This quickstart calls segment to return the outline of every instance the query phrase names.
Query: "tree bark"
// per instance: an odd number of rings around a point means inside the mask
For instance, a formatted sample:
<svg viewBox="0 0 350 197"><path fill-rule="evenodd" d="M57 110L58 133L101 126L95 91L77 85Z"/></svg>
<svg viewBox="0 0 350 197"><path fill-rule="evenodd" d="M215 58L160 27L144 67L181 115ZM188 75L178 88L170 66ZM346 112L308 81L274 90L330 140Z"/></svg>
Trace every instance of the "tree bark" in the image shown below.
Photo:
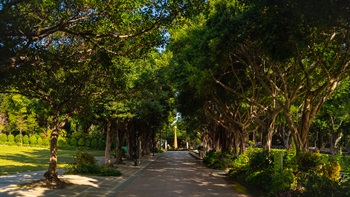
<svg viewBox="0 0 350 197"><path fill-rule="evenodd" d="M48 181L57 183L58 187L61 187L61 182L58 177L57 172L57 160L58 156L57 145L58 137L61 130L65 124L68 119L69 115L67 113L65 116L63 120L61 121L59 120L59 116L57 112L57 114L53 120L53 126L51 135L50 140L50 161L49 166L47 172L45 172L44 176Z"/></svg>
<svg viewBox="0 0 350 197"><path fill-rule="evenodd" d="M123 136L124 132L123 134L123 128L122 130L120 126L119 126L116 131L117 131L116 136L116 159L115 163L118 164L124 163L123 162L123 157L122 159L123 155L122 145L124 134Z"/></svg>
<svg viewBox="0 0 350 197"><path fill-rule="evenodd" d="M110 166L111 164L111 153L110 155L112 142L111 131L111 122L110 120L106 120L107 122L105 129L106 129L106 139L105 156L105 160L104 165L106 166Z"/></svg>

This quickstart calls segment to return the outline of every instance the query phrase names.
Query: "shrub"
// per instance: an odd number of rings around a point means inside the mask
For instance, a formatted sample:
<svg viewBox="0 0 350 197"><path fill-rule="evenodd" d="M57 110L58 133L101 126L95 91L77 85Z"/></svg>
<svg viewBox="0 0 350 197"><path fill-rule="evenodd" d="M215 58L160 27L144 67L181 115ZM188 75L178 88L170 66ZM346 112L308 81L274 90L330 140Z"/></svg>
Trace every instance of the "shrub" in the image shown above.
<svg viewBox="0 0 350 197"><path fill-rule="evenodd" d="M67 171L68 174L91 174L105 176L120 176L121 172L116 169L110 168L104 168L98 165L96 160L91 154L84 152L81 151L74 155L74 157L75 163L70 166Z"/></svg>
<svg viewBox="0 0 350 197"><path fill-rule="evenodd" d="M90 148L91 140L89 138L85 138L84 142L86 143L84 143L85 147Z"/></svg>
<svg viewBox="0 0 350 197"><path fill-rule="evenodd" d="M48 146L50 143L50 137L45 137L43 138L42 139L42 145L44 146Z"/></svg>
<svg viewBox="0 0 350 197"><path fill-rule="evenodd" d="M269 166L271 166L273 160L272 158L272 154L270 154L266 151L254 151L256 152L252 152L250 156L249 165L252 171L257 171L263 170L269 168Z"/></svg>
<svg viewBox="0 0 350 197"><path fill-rule="evenodd" d="M324 166L324 175L331 180L336 181L338 181L340 177L341 166L340 165L337 159L333 158L331 158L329 162L329 163Z"/></svg>
<svg viewBox="0 0 350 197"><path fill-rule="evenodd" d="M21 142L21 135L19 134L15 136L15 143L20 145ZM23 136L22 136L23 137ZM23 138L22 139L23 139Z"/></svg>
<svg viewBox="0 0 350 197"><path fill-rule="evenodd" d="M284 169L283 171L278 173L274 173L272 176L272 184L271 191L274 193L280 193L285 191L294 190L296 187L296 178L291 169Z"/></svg>
<svg viewBox="0 0 350 197"><path fill-rule="evenodd" d="M203 162L206 166L211 167L212 167L218 158L218 154L220 153L214 150L210 150L203 159Z"/></svg>
<svg viewBox="0 0 350 197"><path fill-rule="evenodd" d="M23 144L29 144L29 136L28 135L24 135L23 138Z"/></svg>
<svg viewBox="0 0 350 197"><path fill-rule="evenodd" d="M161 153L165 152L165 149L157 147L155 147L154 150L155 153ZM126 152L123 148L122 151L126 153Z"/></svg>
<svg viewBox="0 0 350 197"><path fill-rule="evenodd" d="M1 134L0 135L0 143L6 143L7 141L7 135L3 133Z"/></svg>
<svg viewBox="0 0 350 197"><path fill-rule="evenodd" d="M103 166L100 170L100 171L99 175L104 176L121 176L122 174L120 171L113 168L103 168Z"/></svg>
<svg viewBox="0 0 350 197"><path fill-rule="evenodd" d="M77 131L74 131L71 135L72 138L76 138L77 139L81 137L82 135L82 133Z"/></svg>
<svg viewBox="0 0 350 197"><path fill-rule="evenodd" d="M214 150L210 150L203 159L203 163L209 167L216 169L226 169L230 167L232 167L232 157L230 154L220 153L222 152L217 152Z"/></svg>
<svg viewBox="0 0 350 197"><path fill-rule="evenodd" d="M321 170L323 165L325 164L325 158L323 158L321 154L317 152L303 152L296 156L296 160L300 171L303 172L315 172L320 173Z"/></svg>
<svg viewBox="0 0 350 197"><path fill-rule="evenodd" d="M37 145L41 146L43 143L43 141L41 137L38 137L37 140Z"/></svg>
<svg viewBox="0 0 350 197"><path fill-rule="evenodd" d="M38 144L38 140L36 136L37 135L32 135L29 140L30 144L33 145L37 145Z"/></svg>
<svg viewBox="0 0 350 197"><path fill-rule="evenodd" d="M271 170L263 170L261 171L256 171L249 173L246 174L246 179L245 181L249 184L255 187L263 189L265 191L270 191L272 187L272 179L273 171Z"/></svg>
<svg viewBox="0 0 350 197"><path fill-rule="evenodd" d="M100 138L98 140L98 149L99 149L103 150L105 147L106 143L104 139Z"/></svg>
<svg viewBox="0 0 350 197"><path fill-rule="evenodd" d="M14 135L10 134L9 136L8 134L8 143L11 144L15 143L15 139Z"/></svg>
<svg viewBox="0 0 350 197"><path fill-rule="evenodd" d="M99 171L99 167L94 157L90 154L85 152L79 151L73 156L75 161L75 163L68 169L68 173L73 174L97 174Z"/></svg>
<svg viewBox="0 0 350 197"><path fill-rule="evenodd" d="M71 138L70 141L70 145L72 146L76 146L77 144L77 142L75 138Z"/></svg>
<svg viewBox="0 0 350 197"><path fill-rule="evenodd" d="M249 154L250 150L248 150L248 151L238 157L233 158L232 170L234 171L237 170L241 170L246 168L249 164Z"/></svg>
<svg viewBox="0 0 350 197"><path fill-rule="evenodd" d="M58 139L58 147L65 147L66 145L66 140L64 138L60 137Z"/></svg>
<svg viewBox="0 0 350 197"><path fill-rule="evenodd" d="M90 143L90 147L93 149L97 149L98 142L96 138L93 138Z"/></svg>
<svg viewBox="0 0 350 197"><path fill-rule="evenodd" d="M300 191L300 195L297 196L306 196L304 197L313 196L321 197L338 196L348 196L348 189L344 190L337 182L333 181L328 178L324 176L320 176L319 174L314 173L310 172L312 173L306 173L299 177L299 181L304 189L303 191Z"/></svg>
<svg viewBox="0 0 350 197"><path fill-rule="evenodd" d="M83 145L84 147L85 141L83 137L82 137L78 140L78 144L77 142L78 146L82 147Z"/></svg>

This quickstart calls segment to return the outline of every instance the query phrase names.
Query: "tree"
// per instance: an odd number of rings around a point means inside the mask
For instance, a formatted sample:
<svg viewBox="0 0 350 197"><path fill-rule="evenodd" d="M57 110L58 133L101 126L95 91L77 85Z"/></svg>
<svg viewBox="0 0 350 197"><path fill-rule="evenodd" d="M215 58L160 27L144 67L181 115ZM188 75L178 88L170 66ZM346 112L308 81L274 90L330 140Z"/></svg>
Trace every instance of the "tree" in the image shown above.
<svg viewBox="0 0 350 197"><path fill-rule="evenodd" d="M285 117L292 132L294 140L299 151L308 151L308 136L310 126L320 108L329 97L344 78L349 69L348 48L343 44L348 42L346 36L349 28L342 26L347 23L343 20L348 14L345 12L339 12L333 17L337 18L329 23L329 16L320 14L321 20L313 17L309 20L305 19L310 10L315 7L297 0L292 2L277 2L270 4L255 4L254 8L246 12L247 20L254 18L246 29L249 33L247 39L251 38L259 32L263 36L261 40L257 37L250 41L245 41L238 45L236 55L238 61L246 64L247 68L251 68L259 82L266 92L276 99L276 103L280 106ZM324 7L323 1L319 8L329 14L336 7L340 8L341 5L334 2L330 7ZM256 29L252 29L251 26L257 24L264 24ZM267 32L267 28L275 26L272 31ZM301 41L297 41L300 36L307 38ZM283 30L284 34L280 34L283 27L289 27ZM287 41L284 43L277 42L278 40ZM272 39L266 40L269 35ZM306 9L300 9L304 5ZM278 81L275 80L278 75Z"/></svg>
<svg viewBox="0 0 350 197"><path fill-rule="evenodd" d="M330 152L334 154L336 152L336 148L339 143L346 132L347 128L347 124L349 123L350 118L348 114L349 108L350 107L349 102L349 81L344 79L339 87L335 90L333 94L325 103L320 110L319 114L317 116L315 121L312 126L316 127L318 129L318 133L315 134L319 136L321 131L322 132L327 141L324 144L322 136L318 140L321 148L327 144L329 144Z"/></svg>
<svg viewBox="0 0 350 197"><path fill-rule="evenodd" d="M184 84L188 85L200 95L209 95L206 99L212 101L216 98L215 105L235 96L231 103L235 102L251 105L252 109L249 119L259 125L265 127L267 132L266 143L267 150L275 129L275 121L278 114L282 113L293 135L298 151L307 151L310 126L320 108L346 76L349 71L348 28L348 10L344 8L343 2L324 1L320 2L290 1L235 1L229 2L217 0L210 3L205 13L207 15L198 18L191 26L181 30L174 37L175 42L171 48L176 56L174 60L184 68L185 72L190 72L192 76L188 75ZM218 88L211 85L214 81L234 95L219 98ZM224 113L222 109L217 108L214 112L219 118ZM322 10L315 14L314 10Z"/></svg>
<svg viewBox="0 0 350 197"><path fill-rule="evenodd" d="M0 16L4 19L1 23L0 46L0 74L2 87L14 87L16 92L32 97L38 98L45 102L52 112L52 130L50 150L50 165L45 177L50 180L59 182L56 171L57 161L57 136L67 120L71 115L93 100L94 96L101 96L106 92L113 93L108 83L116 77L107 78L119 70L110 64L110 60L118 60L119 56L139 57L153 47L161 45L164 40L164 28L179 17L193 14L199 1L194 1L190 3L186 1L162 1L156 2L150 1L142 2L126 1L120 2L72 1L35 1L28 3L24 1L8 1L1 4ZM118 87L113 91L117 94ZM107 58L113 55L117 58ZM20 18L27 18L25 22Z"/></svg>
<svg viewBox="0 0 350 197"><path fill-rule="evenodd" d="M6 113L9 118L9 123L15 128L19 130L20 140L22 146L22 135L23 131L33 133L34 129L38 127L37 116L36 112L34 108L35 104L34 99L31 100L23 96L16 94L12 95L7 95L4 99L1 106L2 110Z"/></svg>

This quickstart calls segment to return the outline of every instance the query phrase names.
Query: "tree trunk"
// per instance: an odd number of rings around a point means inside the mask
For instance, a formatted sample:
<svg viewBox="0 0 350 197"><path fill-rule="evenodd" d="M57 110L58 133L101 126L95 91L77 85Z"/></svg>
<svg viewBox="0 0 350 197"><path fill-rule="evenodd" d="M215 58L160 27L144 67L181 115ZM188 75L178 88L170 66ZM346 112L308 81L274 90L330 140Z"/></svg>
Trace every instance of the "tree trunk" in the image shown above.
<svg viewBox="0 0 350 197"><path fill-rule="evenodd" d="M48 170L44 175L45 178L52 182L54 181L59 182L57 175L57 160L58 156L57 151L57 143L59 132L56 127L52 132L51 134L50 141L50 161Z"/></svg>
<svg viewBox="0 0 350 197"><path fill-rule="evenodd" d="M23 143L23 139L21 138L23 138L22 134L22 130L20 128L20 144L22 147Z"/></svg>
<svg viewBox="0 0 350 197"><path fill-rule="evenodd" d="M330 136L331 139L329 140L330 142L330 152L333 154L337 153L336 152L336 147L337 145L340 141L343 135L341 132L333 132L335 133L331 133Z"/></svg>
<svg viewBox="0 0 350 197"><path fill-rule="evenodd" d="M50 139L50 161L49 165L48 170L49 171L45 172L44 176L48 181L57 183L57 184L60 189L61 185L61 182L58 177L57 172L57 160L58 156L57 145L58 138L60 131L63 127L68 119L69 115L67 113L62 121L59 121L59 115L56 115L53 120L53 127Z"/></svg>
<svg viewBox="0 0 350 197"><path fill-rule="evenodd" d="M276 118L280 110L277 110L273 112L272 111L270 115L268 113L268 116L271 116L271 117L267 119L266 126L266 131L264 132L267 132L265 137L267 138L263 140L264 144L262 144L264 149L265 150L269 152L271 151L271 147L273 135L275 131L275 124Z"/></svg>
<svg viewBox="0 0 350 197"><path fill-rule="evenodd" d="M135 132L131 129L129 129L128 132L127 140L128 152L128 159L133 159L134 143L134 136L133 132Z"/></svg>
<svg viewBox="0 0 350 197"><path fill-rule="evenodd" d="M246 150L246 138L244 134L241 134L240 137L240 152L239 150L240 155L244 153Z"/></svg>
<svg viewBox="0 0 350 197"><path fill-rule="evenodd" d="M283 127L281 128L283 133L283 138L284 146L287 148L291 147L290 146L290 142L289 142L290 140L291 132L288 128L288 132L286 132L286 128L285 126L281 126Z"/></svg>
<svg viewBox="0 0 350 197"><path fill-rule="evenodd" d="M117 130L116 139L116 159L115 163L118 164L124 163L123 162L123 157L122 159L123 155L122 145L124 134L123 129L121 129L120 126Z"/></svg>
<svg viewBox="0 0 350 197"><path fill-rule="evenodd" d="M111 131L111 124L110 120L107 120L107 123L105 128L106 130L106 139L105 156L105 160L104 165L106 166L110 166L111 164L111 153L110 155L112 142Z"/></svg>

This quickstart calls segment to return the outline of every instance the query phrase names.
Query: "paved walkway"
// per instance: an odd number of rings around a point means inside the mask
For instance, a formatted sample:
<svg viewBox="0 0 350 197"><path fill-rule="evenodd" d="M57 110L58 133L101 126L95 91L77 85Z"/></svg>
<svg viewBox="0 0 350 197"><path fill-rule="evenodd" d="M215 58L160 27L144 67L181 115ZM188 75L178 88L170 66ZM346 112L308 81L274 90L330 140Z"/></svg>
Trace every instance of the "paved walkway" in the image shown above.
<svg viewBox="0 0 350 197"><path fill-rule="evenodd" d="M190 155L186 152L175 151L173 152L170 151L160 156L157 160L153 162L136 177L134 179L127 182L117 189L117 196L128 197L136 197L140 196L145 197L172 197L187 196L192 197L219 196L242 197L246 195L236 193L219 172L208 168L202 165Z"/></svg>
<svg viewBox="0 0 350 197"><path fill-rule="evenodd" d="M125 161L125 164L117 164L118 170L122 171L122 176L116 177L83 176L75 175L63 175L63 171L59 169L59 178L67 180L75 184L64 189L55 189L55 190L44 188L27 188L19 187L16 185L27 183L32 181L39 180L43 179L43 174L47 171L41 171L28 173L21 173L14 175L10 175L0 176L0 197L39 197L43 196L58 197L73 197L82 196L86 197L115 196L115 192L118 187L127 180L134 176L153 161L156 160L159 155L156 154L155 156L148 156L142 157L140 166L134 166L134 161Z"/></svg>
<svg viewBox="0 0 350 197"><path fill-rule="evenodd" d="M58 177L71 181L74 185L62 190L51 190L44 188L22 188L16 187L17 184L24 183L29 181L42 179L44 171L14 175L0 176L0 197L19 197L23 196L34 197L42 196L59 197L73 197L77 196L92 197L100 196L109 197L121 196L122 197L146 197L151 196L155 197L190 196L218 196L247 197L247 195L236 193L232 188L225 180L219 171L213 170L205 167L196 159L189 154L188 151L176 152L169 151L169 152L153 156L142 157L140 166L133 166L133 161L128 161L123 165L118 165L119 170L124 174L120 177L99 177L89 176L89 177L73 175L61 175Z"/></svg>

